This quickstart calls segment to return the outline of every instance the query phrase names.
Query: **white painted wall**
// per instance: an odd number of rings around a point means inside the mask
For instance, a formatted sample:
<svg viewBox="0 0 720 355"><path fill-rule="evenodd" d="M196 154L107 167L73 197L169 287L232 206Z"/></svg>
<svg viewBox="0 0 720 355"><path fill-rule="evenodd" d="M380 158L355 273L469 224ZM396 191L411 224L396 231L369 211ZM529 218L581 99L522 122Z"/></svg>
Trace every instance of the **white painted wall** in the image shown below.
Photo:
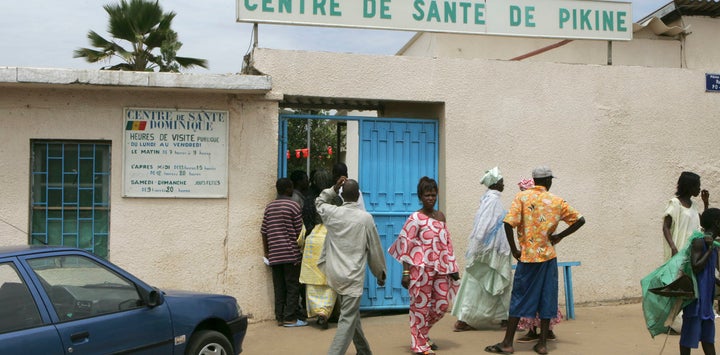
<svg viewBox="0 0 720 355"><path fill-rule="evenodd" d="M345 164L347 164L349 177L357 180L359 176L359 129L359 125L357 121L347 121L346 142L346 147Z"/></svg>
<svg viewBox="0 0 720 355"><path fill-rule="evenodd" d="M24 244L28 243L30 147L31 139L106 140L112 143L111 206L109 248L109 260L151 284L163 288L230 294L237 297L241 306L257 320L273 318L272 303L273 296L271 274L262 261L262 245L259 229L265 204L275 198L278 110L277 100L271 94L266 96L270 86L268 80L266 89L244 85L244 77L230 78L212 75L170 77L183 89L163 87L162 83L149 84L152 88L115 86L120 83L128 84L127 78L116 81L115 85L86 85L58 84L68 77L82 78L95 75L97 71L62 71L44 70L42 75L28 79L31 83L17 81L16 69L0 69L0 166L0 177L5 183L0 196L0 245ZM208 199L122 198L124 107L145 107L229 110L228 198ZM144 79L162 80L163 75L143 75ZM109 73L103 77L112 76L134 76L126 73ZM234 82L234 86L224 87L223 80ZM206 88L198 89L192 86L203 86L209 82ZM143 86L141 79L134 84Z"/></svg>
<svg viewBox="0 0 720 355"><path fill-rule="evenodd" d="M682 170L693 170L702 176L704 187L711 191L711 206L720 203L720 167L717 163L716 112L720 104L720 94L704 92L704 71L625 66L575 65L534 62L515 62L457 59L371 56L260 49L255 51L256 68L273 78L274 88L278 93L332 98L375 99L417 102L418 106L436 103L441 109L440 181L446 181L440 195L458 252L462 256L478 200L485 190L478 181L486 169L499 165L505 176L507 189L502 199L508 208L520 177L528 177L535 166L548 163L558 177L551 191L565 198L587 218L586 226L558 246L560 261L580 260L583 264L574 271L575 300L580 303L635 299L640 296L640 279L662 263L661 215L667 200L674 194L677 178ZM403 110L386 109L400 116ZM322 76L311 75L322 71Z"/></svg>

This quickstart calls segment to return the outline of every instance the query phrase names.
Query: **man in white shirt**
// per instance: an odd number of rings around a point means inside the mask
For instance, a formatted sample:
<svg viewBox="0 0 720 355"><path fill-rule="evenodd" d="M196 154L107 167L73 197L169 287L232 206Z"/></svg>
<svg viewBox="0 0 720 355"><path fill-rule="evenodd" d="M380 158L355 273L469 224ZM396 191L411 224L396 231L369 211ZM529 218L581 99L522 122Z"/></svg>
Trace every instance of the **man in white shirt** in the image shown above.
<svg viewBox="0 0 720 355"><path fill-rule="evenodd" d="M357 181L343 177L339 178L333 187L323 190L315 202L317 210L321 217L328 232L318 266L325 273L329 287L337 292L341 305L337 331L328 352L329 355L344 355L352 340L356 346L357 354L368 355L373 354L361 328L359 310L365 277L365 269L367 264L376 278L379 286L385 286L386 270L384 253L373 217L358 205L359 187ZM345 187L342 193L343 203L340 207L333 204L333 200L337 197L341 187Z"/></svg>

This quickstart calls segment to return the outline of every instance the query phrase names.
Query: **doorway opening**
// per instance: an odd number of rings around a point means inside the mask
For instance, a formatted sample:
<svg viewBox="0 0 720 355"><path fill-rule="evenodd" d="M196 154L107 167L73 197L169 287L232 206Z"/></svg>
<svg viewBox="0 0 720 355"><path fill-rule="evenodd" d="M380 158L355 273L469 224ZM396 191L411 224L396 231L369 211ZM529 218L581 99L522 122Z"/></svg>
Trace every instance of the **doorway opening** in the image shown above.
<svg viewBox="0 0 720 355"><path fill-rule="evenodd" d="M279 125L278 177L285 177L297 170L305 171L310 177L319 169L330 169L337 161L347 164L349 177L358 180L365 208L374 218L382 246L385 251L395 240L408 216L420 207L416 189L419 178L425 176L437 179L439 170L439 143L438 118L420 118L378 117L378 111L362 112L366 115L335 115L328 111L329 115L294 112L284 112L280 114ZM367 271L360 310L405 309L409 306L409 296L398 278L389 278L385 286L377 286L374 276ZM388 275L399 275L403 267L386 254L386 266Z"/></svg>

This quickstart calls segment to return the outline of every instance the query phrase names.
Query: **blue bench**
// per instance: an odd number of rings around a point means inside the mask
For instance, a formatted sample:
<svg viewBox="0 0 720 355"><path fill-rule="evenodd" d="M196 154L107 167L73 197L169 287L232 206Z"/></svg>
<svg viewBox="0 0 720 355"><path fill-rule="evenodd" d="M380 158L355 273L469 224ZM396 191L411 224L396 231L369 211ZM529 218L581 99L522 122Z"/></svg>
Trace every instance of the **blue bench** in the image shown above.
<svg viewBox="0 0 720 355"><path fill-rule="evenodd" d="M563 268L563 276L565 296L566 315L566 319L575 319L574 302L572 279L572 272L571 267L575 266L579 266L582 264L578 261L571 261L569 262L558 262L557 265ZM513 264L512 268L515 269L517 265Z"/></svg>

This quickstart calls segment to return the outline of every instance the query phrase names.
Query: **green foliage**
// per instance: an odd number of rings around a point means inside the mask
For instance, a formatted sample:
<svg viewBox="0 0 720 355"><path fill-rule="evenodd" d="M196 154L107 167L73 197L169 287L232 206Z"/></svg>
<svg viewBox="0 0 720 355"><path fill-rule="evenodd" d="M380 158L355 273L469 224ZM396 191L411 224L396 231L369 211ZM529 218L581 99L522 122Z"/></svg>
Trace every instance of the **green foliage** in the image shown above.
<svg viewBox="0 0 720 355"><path fill-rule="evenodd" d="M331 172L333 164L338 160L339 153L345 150L345 126L342 122L334 120L310 119L292 119L288 121L288 149L290 152L290 157L288 160L287 173L297 170L301 170L305 171L309 174L312 170L321 170L325 169ZM310 171L306 171L308 158L296 158L295 153L295 149L307 148L307 125L309 121L311 134L310 143ZM340 146L338 146L337 137L337 133L338 123L341 128L341 135ZM328 146L332 147L332 154L328 154Z"/></svg>
<svg viewBox="0 0 720 355"><path fill-rule="evenodd" d="M74 58L85 58L86 62L94 63L103 61L108 63L115 57L122 59L122 63L102 67L103 70L152 71L169 72L178 72L181 68L185 69L197 66L208 69L207 61L203 59L183 57L178 57L177 53L182 46L175 31L171 29L172 20L177 15L173 12L164 13L158 1L140 0L121 0L119 4L114 5L108 4L103 7L109 16L108 32L114 40L107 40L93 30L89 31L87 36L91 45L96 49L86 48L80 48L74 51Z"/></svg>

